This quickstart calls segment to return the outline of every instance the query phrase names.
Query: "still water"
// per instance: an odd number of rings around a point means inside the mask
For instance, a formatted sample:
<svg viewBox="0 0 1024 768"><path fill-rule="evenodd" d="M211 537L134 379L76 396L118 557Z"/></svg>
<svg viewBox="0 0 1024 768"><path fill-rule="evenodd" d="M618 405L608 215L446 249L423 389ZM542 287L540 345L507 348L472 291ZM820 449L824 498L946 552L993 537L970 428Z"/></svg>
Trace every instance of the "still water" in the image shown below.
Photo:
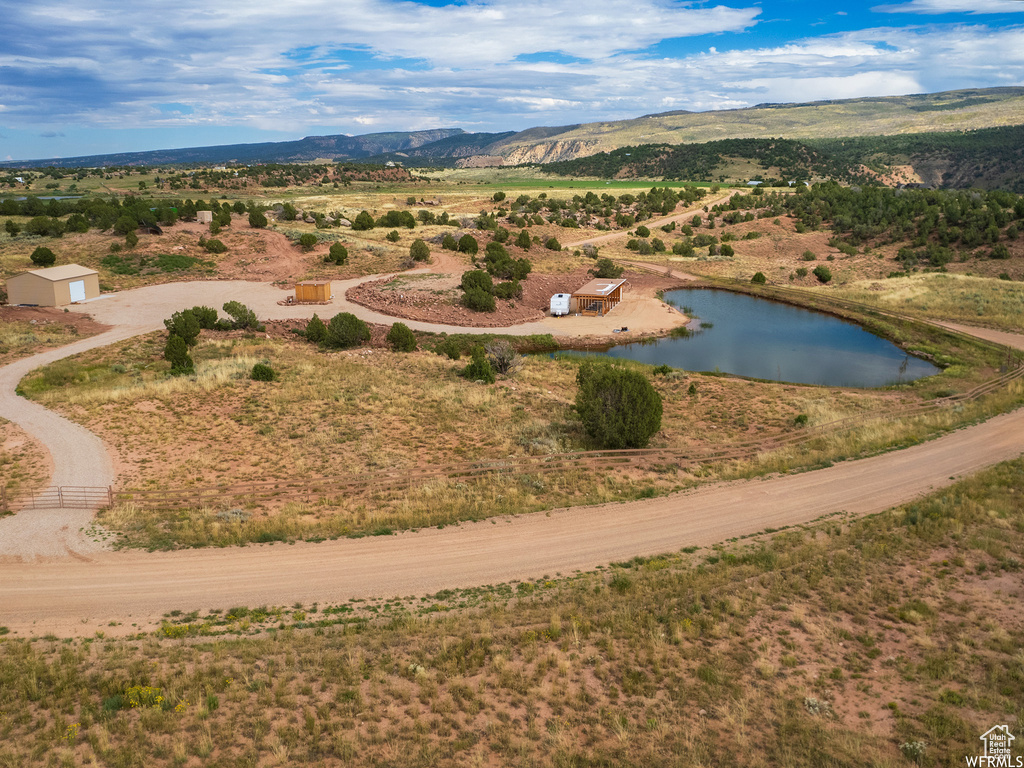
<svg viewBox="0 0 1024 768"><path fill-rule="evenodd" d="M852 323L821 313L755 297L716 289L684 289L665 293L665 300L679 307L688 306L699 321L713 326L699 331L693 322L693 335L687 338L664 338L651 343L634 343L615 346L603 353L578 353L624 358L654 365L666 364L672 367L694 371L719 371L746 377L796 383L859 387L875 387L910 381L937 373L940 369L927 361L908 355L893 344Z"/></svg>

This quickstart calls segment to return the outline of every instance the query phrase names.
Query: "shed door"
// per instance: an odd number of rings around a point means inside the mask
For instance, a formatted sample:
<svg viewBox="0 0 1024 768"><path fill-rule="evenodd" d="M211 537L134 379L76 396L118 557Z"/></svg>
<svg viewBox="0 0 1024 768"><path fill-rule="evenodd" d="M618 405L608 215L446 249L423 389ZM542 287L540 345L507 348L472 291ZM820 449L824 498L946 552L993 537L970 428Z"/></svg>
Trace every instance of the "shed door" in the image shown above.
<svg viewBox="0 0 1024 768"><path fill-rule="evenodd" d="M84 280L70 282L69 286L70 292L70 298L71 302L84 301L86 297Z"/></svg>

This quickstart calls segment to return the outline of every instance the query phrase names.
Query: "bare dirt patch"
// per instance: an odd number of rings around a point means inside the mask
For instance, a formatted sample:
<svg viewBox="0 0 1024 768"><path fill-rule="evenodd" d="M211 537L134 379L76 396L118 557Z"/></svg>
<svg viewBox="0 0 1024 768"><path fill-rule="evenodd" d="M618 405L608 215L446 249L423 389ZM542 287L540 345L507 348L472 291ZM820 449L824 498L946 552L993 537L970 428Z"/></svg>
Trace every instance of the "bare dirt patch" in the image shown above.
<svg viewBox="0 0 1024 768"><path fill-rule="evenodd" d="M403 275L362 284L349 290L346 295L352 302L392 316L427 322L476 327L505 327L548 317L551 296L556 293L573 293L593 278L582 268L566 274L532 274L522 282L523 298L515 301L498 300L496 312L490 313L475 312L459 304L463 292L459 288L460 277L453 275ZM632 303L612 311L607 317L616 327L633 322L638 331L652 332L674 326L665 317L659 317L651 322L645 322L636 315L636 306L647 303L638 300L653 299L658 291L681 287L681 281L641 272L630 272L623 276L628 282L625 294ZM592 323L588 320L577 324L580 330L604 335L611 332L606 323ZM663 304L661 315L672 311ZM572 323L560 321L566 329Z"/></svg>
<svg viewBox="0 0 1024 768"><path fill-rule="evenodd" d="M29 495L45 485L52 472L52 463L49 454L37 440L13 423L0 418L0 486L9 502L13 497ZM0 504L0 517L5 513Z"/></svg>
<svg viewBox="0 0 1024 768"><path fill-rule="evenodd" d="M66 312L62 309L50 307L26 307L2 305L0 309L0 365L45 349L56 347L109 330L110 326L96 322L86 315L75 312Z"/></svg>

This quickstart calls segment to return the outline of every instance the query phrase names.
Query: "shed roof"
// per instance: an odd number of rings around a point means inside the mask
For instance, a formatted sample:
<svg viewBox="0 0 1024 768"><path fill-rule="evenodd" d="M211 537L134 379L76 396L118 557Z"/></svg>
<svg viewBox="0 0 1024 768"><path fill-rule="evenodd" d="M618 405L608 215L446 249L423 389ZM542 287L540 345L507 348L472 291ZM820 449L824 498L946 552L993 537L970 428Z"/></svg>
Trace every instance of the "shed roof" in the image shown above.
<svg viewBox="0 0 1024 768"><path fill-rule="evenodd" d="M617 288L624 284L627 280L594 279L583 286L572 295L600 296L602 297L610 295Z"/></svg>
<svg viewBox="0 0 1024 768"><path fill-rule="evenodd" d="M332 282L328 280L310 280L296 283L297 286L301 285L304 286L313 286L328 285Z"/></svg>
<svg viewBox="0 0 1024 768"><path fill-rule="evenodd" d="M35 270L30 270L21 274L31 274L53 282L59 281L71 278L81 277L89 275L98 274L98 271L74 264L53 267Z"/></svg>

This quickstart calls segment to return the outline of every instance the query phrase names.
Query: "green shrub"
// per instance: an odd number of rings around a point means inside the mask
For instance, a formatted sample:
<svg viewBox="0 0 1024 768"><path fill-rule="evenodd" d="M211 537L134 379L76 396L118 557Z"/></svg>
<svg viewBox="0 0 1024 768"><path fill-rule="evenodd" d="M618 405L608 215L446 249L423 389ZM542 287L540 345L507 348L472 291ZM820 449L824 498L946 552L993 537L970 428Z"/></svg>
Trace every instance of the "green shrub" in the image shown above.
<svg viewBox="0 0 1024 768"><path fill-rule="evenodd" d="M299 237L299 245L306 251L312 250L316 245L318 241L315 234L306 232Z"/></svg>
<svg viewBox="0 0 1024 768"><path fill-rule="evenodd" d="M478 346L473 349L471 356L471 361L462 372L461 375L465 378L472 381L482 381L486 383L494 383L495 379L495 374L491 364L486 357L483 347Z"/></svg>
<svg viewBox="0 0 1024 768"><path fill-rule="evenodd" d="M802 255L802 261L813 261L817 258L814 252L809 250L805 250Z"/></svg>
<svg viewBox="0 0 1024 768"><path fill-rule="evenodd" d="M723 244L720 249L721 256L730 257L734 256L734 250L731 246L727 244Z"/></svg>
<svg viewBox="0 0 1024 768"><path fill-rule="evenodd" d="M366 323L351 313L344 312L336 315L331 319L327 326L325 341L328 346L339 348L350 348L370 340L370 331Z"/></svg>
<svg viewBox="0 0 1024 768"><path fill-rule="evenodd" d="M201 328L200 322L191 309L187 309L174 313L170 319L165 319L164 324L170 335L178 337L183 340L187 347L191 347L196 344Z"/></svg>
<svg viewBox="0 0 1024 768"><path fill-rule="evenodd" d="M755 273L751 279L751 283L765 285L767 281L764 273L760 271Z"/></svg>
<svg viewBox="0 0 1024 768"><path fill-rule="evenodd" d="M262 363L258 363L253 366L250 376L251 380L268 382L273 381L276 377L276 373L269 365Z"/></svg>
<svg viewBox="0 0 1024 768"><path fill-rule="evenodd" d="M474 255L479 251L479 245L476 239L472 235L464 234L458 242L457 250L462 253Z"/></svg>
<svg viewBox="0 0 1024 768"><path fill-rule="evenodd" d="M43 246L39 246L32 251L30 259L34 265L41 267L48 267L53 265L56 260L56 256L52 250Z"/></svg>
<svg viewBox="0 0 1024 768"><path fill-rule="evenodd" d="M517 236L514 244L521 249L528 250L531 248L532 242L529 232L524 228Z"/></svg>
<svg viewBox="0 0 1024 768"><path fill-rule="evenodd" d="M610 258L600 258L595 262L595 267L590 270L590 274L598 278L611 279L620 278L624 271L624 268L615 264Z"/></svg>
<svg viewBox="0 0 1024 768"><path fill-rule="evenodd" d="M390 242L394 243L399 241L401 237L400 233L397 230L393 230L386 235L386 239Z"/></svg>
<svg viewBox="0 0 1024 768"><path fill-rule="evenodd" d="M129 232L136 230L139 225L138 221L132 216L126 213L118 217L113 227L113 231L117 234L124 236Z"/></svg>
<svg viewBox="0 0 1024 768"><path fill-rule="evenodd" d="M549 250L556 251L560 251L562 247L557 238L552 236L544 243L545 247Z"/></svg>
<svg viewBox="0 0 1024 768"><path fill-rule="evenodd" d="M261 331L265 331L265 326L258 319L254 311L237 301L228 301L223 306L223 311L229 315L232 319L230 327L234 329L239 329Z"/></svg>
<svg viewBox="0 0 1024 768"><path fill-rule="evenodd" d="M171 371L172 375L177 375L190 374L194 372L194 363L188 352L188 346L183 338L175 334L171 334L165 346L164 357L167 361L171 363Z"/></svg>
<svg viewBox="0 0 1024 768"><path fill-rule="evenodd" d="M430 256L430 250L428 245L421 239L417 239L410 245L410 257L417 262L423 262L429 260Z"/></svg>
<svg viewBox="0 0 1024 768"><path fill-rule="evenodd" d="M823 284L828 283L832 278L832 274L828 267L824 265L818 265L813 271L814 276Z"/></svg>
<svg viewBox="0 0 1024 768"><path fill-rule="evenodd" d="M313 316L308 323L304 332L305 338L310 341L318 344L325 341L327 334L327 327L315 312Z"/></svg>
<svg viewBox="0 0 1024 768"><path fill-rule="evenodd" d="M461 345L454 339L450 338L446 338L436 344L433 351L439 355L443 355L452 360L458 360L461 356Z"/></svg>
<svg viewBox="0 0 1024 768"><path fill-rule="evenodd" d="M330 261L337 265L342 265L346 263L349 254L346 246L339 242L334 242L330 247L328 255L325 259L326 261Z"/></svg>
<svg viewBox="0 0 1024 768"><path fill-rule="evenodd" d="M375 226L375 222L371 214L364 210L363 209L356 217L352 224L352 229L357 231L370 230Z"/></svg>
<svg viewBox="0 0 1024 768"><path fill-rule="evenodd" d="M395 322L392 326L387 335L386 340L395 352L411 352L416 350L417 344L416 338L412 330L406 324L399 322Z"/></svg>
<svg viewBox="0 0 1024 768"><path fill-rule="evenodd" d="M587 361L581 365L577 375L578 390L576 400L576 410L588 435L603 449L643 448L661 428L662 398L642 373L608 364Z"/></svg>
<svg viewBox="0 0 1024 768"><path fill-rule="evenodd" d="M642 238L646 238L650 236L650 231L648 227L641 225L636 228L635 233L638 237Z"/></svg>
<svg viewBox="0 0 1024 768"><path fill-rule="evenodd" d="M173 254L158 254L156 258L156 264L162 271L167 272L183 271L190 269L195 265L200 262L200 260L182 253L177 253Z"/></svg>
<svg viewBox="0 0 1024 768"><path fill-rule="evenodd" d="M262 211L255 210L249 213L248 220L250 227L255 228L265 228L268 224L267 218Z"/></svg>
<svg viewBox="0 0 1024 768"><path fill-rule="evenodd" d="M381 227L404 227L410 229L414 229L416 225L415 218L410 211L402 210L391 210L386 213L377 220L376 226Z"/></svg>
<svg viewBox="0 0 1024 768"><path fill-rule="evenodd" d="M198 323L201 329L210 330L215 329L218 318L217 310L210 307L196 305L189 310Z"/></svg>
<svg viewBox="0 0 1024 768"><path fill-rule="evenodd" d="M508 300L521 298L523 294L522 286L518 280L511 280L511 281L499 283L494 286L494 296L499 299L504 299Z"/></svg>
<svg viewBox="0 0 1024 768"><path fill-rule="evenodd" d="M458 245L451 233L445 233L442 239L441 245L443 250L457 251Z"/></svg>
<svg viewBox="0 0 1024 768"><path fill-rule="evenodd" d="M493 282L491 276L488 272L481 270L471 270L463 273L461 281L461 288L465 291L475 289L479 289L492 294L494 290Z"/></svg>
<svg viewBox="0 0 1024 768"><path fill-rule="evenodd" d="M212 239L214 238L204 241L203 246L207 252L215 254L225 253L228 250L226 245L218 239Z"/></svg>
<svg viewBox="0 0 1024 768"><path fill-rule="evenodd" d="M127 257L122 257L115 254L110 254L101 259L101 265L114 274L121 275L137 275L140 271L139 266L131 259Z"/></svg>
<svg viewBox="0 0 1024 768"><path fill-rule="evenodd" d="M495 296L480 288L471 288L463 293L461 304L474 311L481 312L494 312L496 309Z"/></svg>

